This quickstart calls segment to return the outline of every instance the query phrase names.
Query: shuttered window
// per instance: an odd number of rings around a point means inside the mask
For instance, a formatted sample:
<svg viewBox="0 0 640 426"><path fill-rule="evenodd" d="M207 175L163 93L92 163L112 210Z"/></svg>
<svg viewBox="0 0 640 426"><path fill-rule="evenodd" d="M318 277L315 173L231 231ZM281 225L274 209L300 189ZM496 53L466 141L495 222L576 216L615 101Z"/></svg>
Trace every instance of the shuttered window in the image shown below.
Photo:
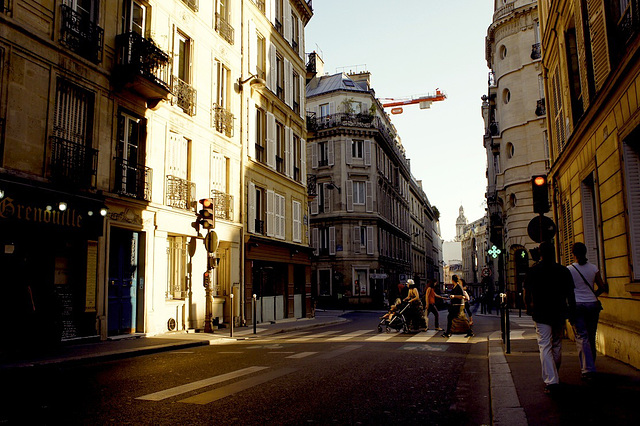
<svg viewBox="0 0 640 426"><path fill-rule="evenodd" d="M627 200L628 222L631 253L631 262L633 270L633 279L636 280L640 279L640 159L638 146L632 146L626 142L623 145L623 150L626 182Z"/></svg>
<svg viewBox="0 0 640 426"><path fill-rule="evenodd" d="M564 266L571 264L573 259L572 255L573 235L573 222L571 208L571 203L569 194L567 194L562 198L561 205L561 218L562 222L561 237L562 238L561 245L560 261Z"/></svg>
<svg viewBox="0 0 640 426"><path fill-rule="evenodd" d="M596 92L600 91L610 72L609 49L606 28L606 22L604 0L588 0L587 4L589 19L589 29L591 38L592 54L592 59L595 83L595 88Z"/></svg>
<svg viewBox="0 0 640 426"><path fill-rule="evenodd" d="M553 113L554 121L554 130L556 142L556 158L558 157L564 148L565 144L565 133L564 120L562 95L559 68L557 66L554 73L553 73L551 82L553 94L553 102L554 109Z"/></svg>
<svg viewBox="0 0 640 426"><path fill-rule="evenodd" d="M292 238L294 242L301 242L301 232L302 228L301 215L301 203L297 201L292 201L292 213L293 219L292 234Z"/></svg>
<svg viewBox="0 0 640 426"><path fill-rule="evenodd" d="M58 79L56 89L56 107L54 111L54 124L53 131L55 136L77 144L91 146L91 141L94 97L92 93L81 88L63 79Z"/></svg>
<svg viewBox="0 0 640 426"><path fill-rule="evenodd" d="M177 133L173 132L169 132L169 136L167 146L167 174L187 180L188 178L188 139Z"/></svg>

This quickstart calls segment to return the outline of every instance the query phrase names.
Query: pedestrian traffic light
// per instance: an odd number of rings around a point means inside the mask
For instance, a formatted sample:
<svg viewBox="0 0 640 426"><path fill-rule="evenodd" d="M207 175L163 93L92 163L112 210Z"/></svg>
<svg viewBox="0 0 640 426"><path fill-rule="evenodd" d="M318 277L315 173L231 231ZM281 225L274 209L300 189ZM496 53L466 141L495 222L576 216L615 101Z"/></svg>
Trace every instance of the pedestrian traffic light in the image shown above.
<svg viewBox="0 0 640 426"><path fill-rule="evenodd" d="M211 279L209 270L203 273L203 284L204 288L208 288L210 285Z"/></svg>
<svg viewBox="0 0 640 426"><path fill-rule="evenodd" d="M214 207L213 200L209 198L200 199L199 203L203 206L198 213L198 221L201 226L205 229L211 229L215 228L215 224Z"/></svg>
<svg viewBox="0 0 640 426"><path fill-rule="evenodd" d="M546 175L538 175L532 177L532 187L533 209L535 213L543 214L549 211L550 207L549 203L547 178Z"/></svg>

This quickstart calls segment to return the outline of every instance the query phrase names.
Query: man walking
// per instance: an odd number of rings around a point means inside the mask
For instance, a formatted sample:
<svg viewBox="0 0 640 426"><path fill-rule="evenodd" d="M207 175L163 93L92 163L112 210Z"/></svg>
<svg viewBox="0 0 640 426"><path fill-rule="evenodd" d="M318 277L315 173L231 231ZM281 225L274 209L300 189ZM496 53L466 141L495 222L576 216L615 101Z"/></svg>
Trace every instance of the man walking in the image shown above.
<svg viewBox="0 0 640 426"><path fill-rule="evenodd" d="M540 261L528 270L524 285L524 295L528 313L530 313L536 326L543 380L545 385L545 393L553 393L559 383L558 371L561 360L561 345L566 318L572 319L575 311L574 285L570 271L564 266L557 263L555 257L555 249L552 243L544 242L539 245Z"/></svg>

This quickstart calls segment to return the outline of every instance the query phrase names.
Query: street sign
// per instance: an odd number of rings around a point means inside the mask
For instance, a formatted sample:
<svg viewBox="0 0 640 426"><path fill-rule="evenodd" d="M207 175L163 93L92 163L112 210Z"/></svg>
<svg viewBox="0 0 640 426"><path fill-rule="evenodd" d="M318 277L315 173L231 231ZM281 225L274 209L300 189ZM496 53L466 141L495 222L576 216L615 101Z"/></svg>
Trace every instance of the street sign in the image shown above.
<svg viewBox="0 0 640 426"><path fill-rule="evenodd" d="M208 253L215 253L217 249L219 244L219 240L217 235L215 231L211 230L207 233L207 234L204 239L204 244L206 249Z"/></svg>
<svg viewBox="0 0 640 426"><path fill-rule="evenodd" d="M491 272L492 273L490 268L485 267L485 268L482 269L482 275L483 277L487 277L491 276Z"/></svg>
<svg viewBox="0 0 640 426"><path fill-rule="evenodd" d="M556 226L553 220L543 215L540 215L533 218L529 223L527 229L528 234L530 238L534 241L538 243L545 241L550 241L555 236L556 232Z"/></svg>

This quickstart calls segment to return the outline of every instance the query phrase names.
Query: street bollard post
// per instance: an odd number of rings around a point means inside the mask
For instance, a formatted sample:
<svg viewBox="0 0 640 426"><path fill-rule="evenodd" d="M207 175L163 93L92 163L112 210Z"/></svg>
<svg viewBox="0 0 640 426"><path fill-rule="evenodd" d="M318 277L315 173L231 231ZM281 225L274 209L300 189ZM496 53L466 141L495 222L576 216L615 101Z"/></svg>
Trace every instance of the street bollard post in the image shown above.
<svg viewBox="0 0 640 426"><path fill-rule="evenodd" d="M254 293L252 298L253 312L253 334L257 334L257 327L256 308L256 301L257 295L255 294Z"/></svg>
<svg viewBox="0 0 640 426"><path fill-rule="evenodd" d="M230 295L231 306L231 310L230 329L230 335L231 339L233 337L234 319L234 305L233 301L234 295L232 292Z"/></svg>

